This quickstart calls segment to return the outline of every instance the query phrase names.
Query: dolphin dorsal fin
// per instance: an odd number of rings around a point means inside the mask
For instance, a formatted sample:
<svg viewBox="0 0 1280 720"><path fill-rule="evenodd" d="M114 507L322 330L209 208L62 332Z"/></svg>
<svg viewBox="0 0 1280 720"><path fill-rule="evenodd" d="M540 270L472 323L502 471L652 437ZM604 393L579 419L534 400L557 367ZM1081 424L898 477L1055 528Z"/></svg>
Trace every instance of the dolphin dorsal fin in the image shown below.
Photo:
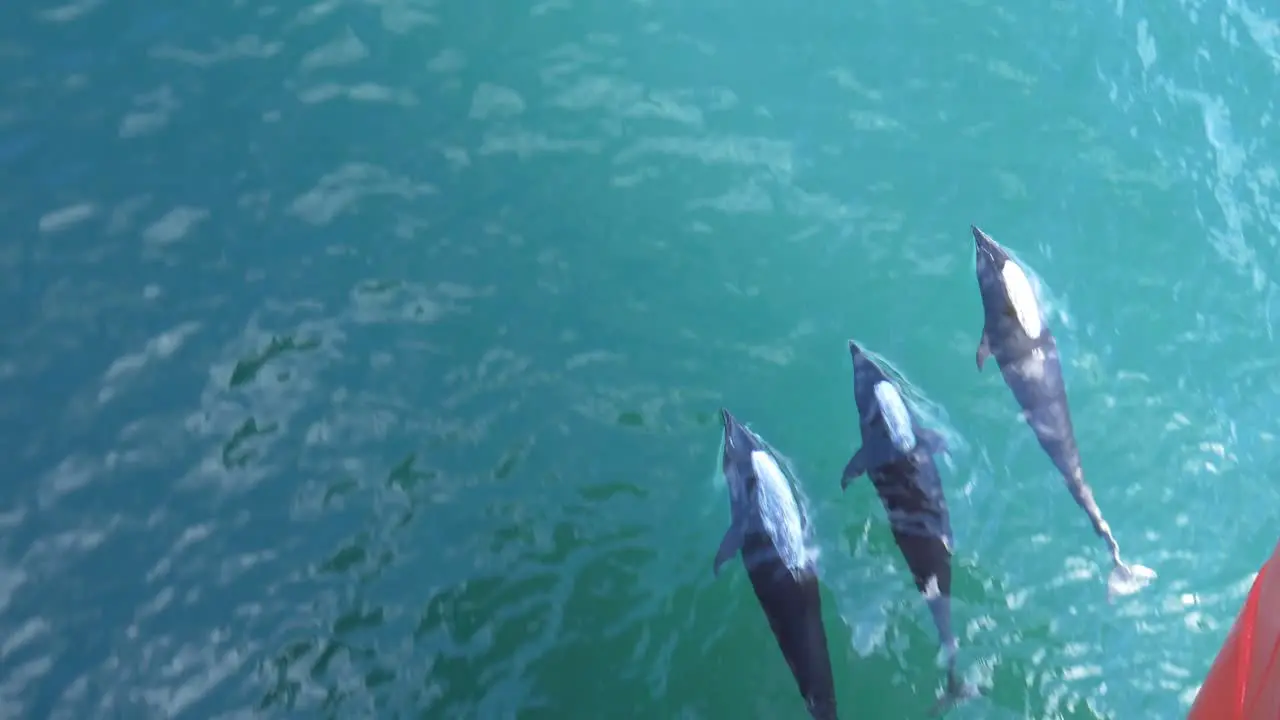
<svg viewBox="0 0 1280 720"><path fill-rule="evenodd" d="M918 439L920 448L932 455L943 453L948 451L948 446L947 442L943 436L935 430L925 427L920 427L916 429L916 435Z"/></svg>

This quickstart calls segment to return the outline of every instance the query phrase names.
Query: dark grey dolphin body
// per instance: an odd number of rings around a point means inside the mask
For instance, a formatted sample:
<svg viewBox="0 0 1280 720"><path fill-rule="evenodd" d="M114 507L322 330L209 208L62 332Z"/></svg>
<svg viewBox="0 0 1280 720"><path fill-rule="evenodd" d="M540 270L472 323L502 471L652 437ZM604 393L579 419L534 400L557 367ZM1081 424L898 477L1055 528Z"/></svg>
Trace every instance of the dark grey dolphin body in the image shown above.
<svg viewBox="0 0 1280 720"><path fill-rule="evenodd" d="M914 412L903 401L899 388L853 340L848 342L855 376L855 398L860 420L861 446L844 469L842 489L865 472L870 478L890 521L892 534L912 574L916 586L926 599L946 658L947 689L937 709L978 693L974 687L960 681L955 672L955 659L958 646L951 624L951 599L953 535L945 495L933 455L948 450L944 439L936 432L920 424Z"/></svg>
<svg viewBox="0 0 1280 720"><path fill-rule="evenodd" d="M804 510L770 448L760 437L738 422L727 410L721 410L725 440L721 466L730 491L731 523L715 557L713 571L718 575L723 564L739 554L755 593L811 716L816 720L838 720L833 678L822 615L815 560L805 545L808 525Z"/></svg>
<svg viewBox="0 0 1280 720"><path fill-rule="evenodd" d="M984 311L984 326L976 354L977 368L981 371L987 357L994 357L1006 384L1012 392L1040 445L1059 471L1077 504L1085 511L1095 531L1106 543L1114 565L1108 580L1109 596L1134 592L1156 576L1153 571L1140 565L1128 565L1121 560L1119 547L1085 479L1068 404L1056 340L1045 322L1036 297L1023 269L1008 255L1007 251L976 226L970 226L976 243L977 275Z"/></svg>

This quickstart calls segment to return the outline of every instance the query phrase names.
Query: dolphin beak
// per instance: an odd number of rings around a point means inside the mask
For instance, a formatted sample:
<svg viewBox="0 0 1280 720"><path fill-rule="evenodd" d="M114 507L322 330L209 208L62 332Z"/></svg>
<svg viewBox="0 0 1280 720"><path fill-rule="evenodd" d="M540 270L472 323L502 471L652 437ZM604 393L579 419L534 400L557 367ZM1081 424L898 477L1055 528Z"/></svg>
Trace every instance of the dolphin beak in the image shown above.
<svg viewBox="0 0 1280 720"><path fill-rule="evenodd" d="M849 351L852 359L856 362L859 357L863 355L863 351L856 341L850 339L848 342Z"/></svg>
<svg viewBox="0 0 1280 720"><path fill-rule="evenodd" d="M730 444L730 440L734 433L735 429L739 426L735 417L725 408L721 408L721 412L724 436L727 445Z"/></svg>
<svg viewBox="0 0 1280 720"><path fill-rule="evenodd" d="M995 268L1001 267L1007 256L1003 249L987 234L976 226L970 225L974 237L977 257L980 267L984 261L993 264Z"/></svg>
<svg viewBox="0 0 1280 720"><path fill-rule="evenodd" d="M723 428L724 452L727 454L734 445L733 439L736 430L739 426L736 420L726 408L721 408L721 413Z"/></svg>
<svg viewBox="0 0 1280 720"><path fill-rule="evenodd" d="M992 242L991 238L983 231L974 225L971 225L971 229L976 245L980 249L988 248Z"/></svg>

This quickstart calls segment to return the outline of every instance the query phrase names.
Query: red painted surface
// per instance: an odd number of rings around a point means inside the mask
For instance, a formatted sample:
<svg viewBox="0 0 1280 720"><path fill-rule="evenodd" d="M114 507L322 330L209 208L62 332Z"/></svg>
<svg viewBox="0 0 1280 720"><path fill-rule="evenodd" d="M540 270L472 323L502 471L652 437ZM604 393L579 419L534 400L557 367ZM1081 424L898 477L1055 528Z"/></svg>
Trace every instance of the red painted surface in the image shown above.
<svg viewBox="0 0 1280 720"><path fill-rule="evenodd" d="M1276 545L1271 556L1263 565L1254 581L1243 607L1214 662L1188 715L1188 720L1280 720L1280 566L1280 544Z"/></svg>

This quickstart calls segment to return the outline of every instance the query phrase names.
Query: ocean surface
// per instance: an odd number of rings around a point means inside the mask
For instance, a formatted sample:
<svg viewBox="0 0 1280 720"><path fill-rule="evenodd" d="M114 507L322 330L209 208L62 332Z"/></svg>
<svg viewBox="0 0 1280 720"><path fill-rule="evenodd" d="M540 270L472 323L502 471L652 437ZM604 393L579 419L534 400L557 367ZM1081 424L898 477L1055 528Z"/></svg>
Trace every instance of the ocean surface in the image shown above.
<svg viewBox="0 0 1280 720"><path fill-rule="evenodd" d="M710 564L730 516L719 466L720 406L749 424L795 464L820 550L823 608L843 718L923 718L942 686L934 631L868 481L840 491L840 471L858 445L849 337L886 357L938 408L954 452L942 470L956 534L955 618L963 673L989 691L948 718L1182 718L1280 527L1277 431L1280 193L1280 11L1257 0L787 3L653 0L212 2L12 0L0 13L0 718L804 719L804 706L739 563L714 578ZM1059 343L1086 474L1126 556L1160 573L1145 591L1106 603L1106 552L1023 423L995 368L973 364L982 324L970 223L1016 251L1040 280Z"/></svg>

